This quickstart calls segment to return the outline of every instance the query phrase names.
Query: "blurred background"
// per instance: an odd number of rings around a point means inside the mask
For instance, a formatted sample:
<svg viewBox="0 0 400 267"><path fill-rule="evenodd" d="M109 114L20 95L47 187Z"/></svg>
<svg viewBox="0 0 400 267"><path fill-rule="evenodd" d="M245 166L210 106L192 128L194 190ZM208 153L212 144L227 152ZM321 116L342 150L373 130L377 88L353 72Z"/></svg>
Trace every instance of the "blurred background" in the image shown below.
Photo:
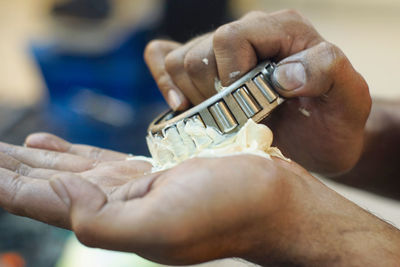
<svg viewBox="0 0 400 267"><path fill-rule="evenodd" d="M94 145L140 155L148 155L144 139L148 123L162 111L167 108L143 61L143 49L150 39L162 37L183 42L197 35L211 30L224 23L239 17L250 10L263 10L269 12L292 7L303 13L326 39L342 48L355 67L367 79L372 95L382 97L396 97L400 95L398 68L400 60L400 2L393 0L327 0L323 1L313 0L141 0L0 0L0 141L21 145L25 136L36 131L48 131L74 142ZM25 266L118 266L158 266L132 255L85 248L79 244L69 233L40 223L10 215L0 210L0 267ZM350 199L400 227L400 209L397 202L323 180L330 186ZM235 261L210 262L207 266L251 266L250 263Z"/></svg>

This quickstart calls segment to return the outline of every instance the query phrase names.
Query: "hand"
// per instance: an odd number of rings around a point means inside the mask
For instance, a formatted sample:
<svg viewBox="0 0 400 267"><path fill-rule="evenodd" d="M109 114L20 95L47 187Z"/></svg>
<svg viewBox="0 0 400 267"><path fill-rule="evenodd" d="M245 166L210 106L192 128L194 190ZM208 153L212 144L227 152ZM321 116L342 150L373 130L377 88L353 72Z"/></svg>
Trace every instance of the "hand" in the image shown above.
<svg viewBox="0 0 400 267"><path fill-rule="evenodd" d="M128 155L111 151L83 145L73 145L55 136L47 134L36 134L27 138L26 143L27 147L14 146L0 142L0 203L6 210L60 227L70 228L70 222L68 218L68 208L53 191L50 184L51 179L67 177L84 179L97 185L107 194L136 177L140 177L151 170L151 164L143 161L126 161ZM35 149L30 147L39 147L42 149Z"/></svg>
<svg viewBox="0 0 400 267"><path fill-rule="evenodd" d="M397 230L351 203L323 185L295 163L276 159L269 160L256 156L248 155L208 159L192 159L164 172L145 175L149 168L147 163L139 161L125 161L126 155L90 147L70 144L56 137L45 134L35 134L26 139L28 148L0 144L0 205L9 211L73 230L81 242L89 246L133 252L152 260L165 264L192 264L227 257L240 257L260 264L327 265L332 263L345 265L392 264L398 261L400 237Z"/></svg>
<svg viewBox="0 0 400 267"><path fill-rule="evenodd" d="M212 33L201 36L185 44L159 40L150 43L145 52L145 59L160 89L172 108L180 110L188 107L189 103L198 104L215 93L214 84L215 78L219 78L225 87L256 66L257 62L267 59L279 62L273 78L281 87L276 89L289 100L278 110L274 112L267 123L275 134L275 143L285 154L310 170L326 174L334 174L350 169L358 160L362 149L364 126L369 113L371 102L366 82L354 69L342 51L337 47L325 41L307 20L295 11L290 10L269 14L258 12L250 13L239 20L222 26Z"/></svg>

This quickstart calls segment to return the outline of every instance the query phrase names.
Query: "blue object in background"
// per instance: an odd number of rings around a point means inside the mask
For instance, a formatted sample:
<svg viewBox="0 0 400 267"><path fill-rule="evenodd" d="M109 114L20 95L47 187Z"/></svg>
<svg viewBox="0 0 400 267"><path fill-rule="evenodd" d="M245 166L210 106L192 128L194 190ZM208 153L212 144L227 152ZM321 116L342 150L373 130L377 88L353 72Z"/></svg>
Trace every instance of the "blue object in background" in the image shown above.
<svg viewBox="0 0 400 267"><path fill-rule="evenodd" d="M167 107L160 93L145 64L143 57L144 48L152 36L151 31L138 31L133 33L123 42L110 51L101 55L91 55L73 54L60 51L54 44L40 45L32 45L31 50L40 68L48 90L49 100L44 110L44 115L49 123L49 131L75 143L83 143L135 154L148 154L145 139L147 127L151 120Z"/></svg>

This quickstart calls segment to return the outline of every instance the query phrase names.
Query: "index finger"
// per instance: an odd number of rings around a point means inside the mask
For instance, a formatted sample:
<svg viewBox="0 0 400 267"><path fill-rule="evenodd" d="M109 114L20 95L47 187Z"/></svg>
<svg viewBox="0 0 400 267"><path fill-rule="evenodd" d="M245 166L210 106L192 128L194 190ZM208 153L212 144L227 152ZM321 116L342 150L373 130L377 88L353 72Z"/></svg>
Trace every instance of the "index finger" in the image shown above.
<svg viewBox="0 0 400 267"><path fill-rule="evenodd" d="M64 171L73 172L82 172L91 169L96 165L97 161L92 159L85 158L80 156L71 154L53 151L31 148L16 146L0 142L0 151L31 167Z"/></svg>
<svg viewBox="0 0 400 267"><path fill-rule="evenodd" d="M85 158L92 159L98 161L114 161L125 160L128 156L127 154L109 150L87 145L72 144L61 138L51 134L47 133L35 133L30 135L26 139L25 144L27 147L34 148L49 150L66 153L77 155Z"/></svg>
<svg viewBox="0 0 400 267"><path fill-rule="evenodd" d="M150 70L161 92L171 108L175 110L181 110L189 106L189 102L174 82L168 73L165 66L165 59L168 54L172 51L176 49L181 46L180 44L175 42L162 40L154 40L148 44L145 50L144 56L146 63Z"/></svg>

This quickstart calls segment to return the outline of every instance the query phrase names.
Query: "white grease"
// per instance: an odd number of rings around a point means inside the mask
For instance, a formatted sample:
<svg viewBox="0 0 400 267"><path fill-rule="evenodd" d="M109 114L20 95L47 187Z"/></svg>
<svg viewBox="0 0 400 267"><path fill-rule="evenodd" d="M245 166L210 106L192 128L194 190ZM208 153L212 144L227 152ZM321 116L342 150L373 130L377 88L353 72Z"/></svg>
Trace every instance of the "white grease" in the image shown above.
<svg viewBox="0 0 400 267"><path fill-rule="evenodd" d="M241 72L239 71L233 71L235 72L231 72L229 75L229 78L232 79L238 76L238 74L239 76Z"/></svg>
<svg viewBox="0 0 400 267"><path fill-rule="evenodd" d="M221 82L219 78L215 77L214 82L214 87L217 92L219 92L225 89L227 87L223 87Z"/></svg>
<svg viewBox="0 0 400 267"><path fill-rule="evenodd" d="M300 107L299 110L304 116L309 117L311 116L311 112L305 108L304 107Z"/></svg>
<svg viewBox="0 0 400 267"><path fill-rule="evenodd" d="M243 154L251 154L260 156L268 159L272 156L278 157L287 160L282 154L278 148L271 146L273 138L273 133L267 126L255 123L253 120L249 119L246 124L242 127L238 133L227 135L223 135L215 129L211 127L204 127L203 123L197 119L190 119L185 123L180 121L175 129L174 127L165 130L165 134L164 138L148 135L147 142L152 158L128 156L127 160L141 160L149 162L153 165L153 172L168 169L188 159L196 157L219 157Z"/></svg>

